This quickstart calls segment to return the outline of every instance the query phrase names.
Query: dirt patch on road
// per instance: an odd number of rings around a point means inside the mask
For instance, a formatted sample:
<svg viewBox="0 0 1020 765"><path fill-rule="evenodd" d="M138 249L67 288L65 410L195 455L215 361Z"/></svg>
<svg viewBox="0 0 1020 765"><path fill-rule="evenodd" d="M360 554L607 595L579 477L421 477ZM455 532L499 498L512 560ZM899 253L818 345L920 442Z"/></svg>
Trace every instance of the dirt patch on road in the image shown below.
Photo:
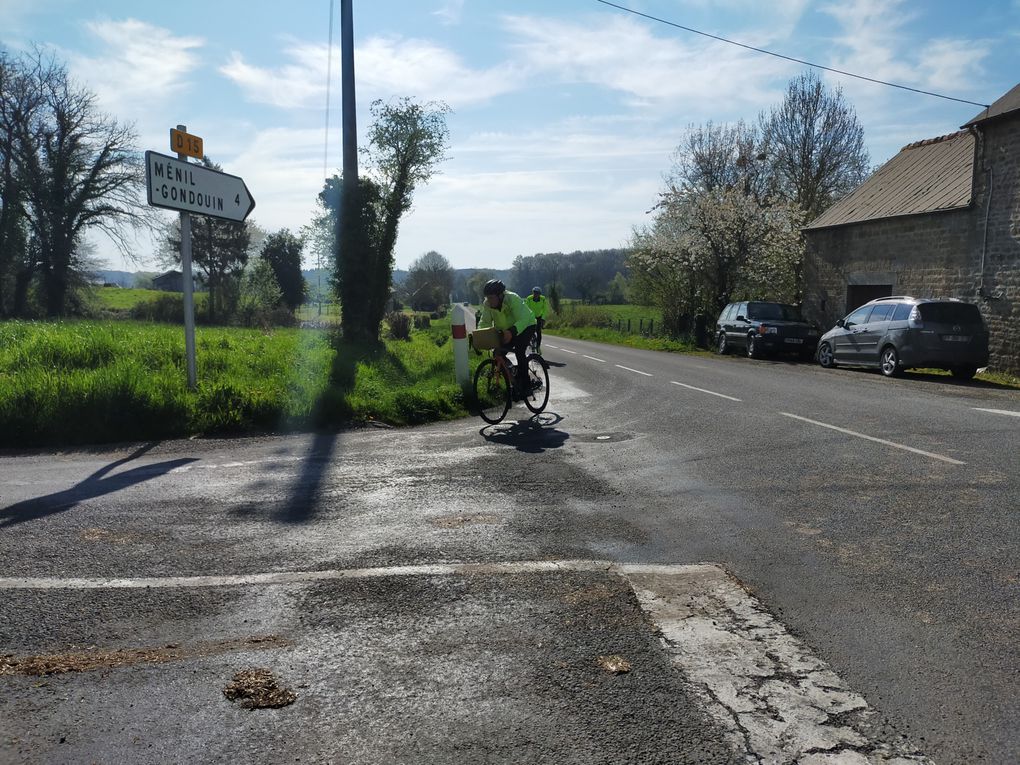
<svg viewBox="0 0 1020 765"><path fill-rule="evenodd" d="M155 664L246 650L265 650L290 646L291 642L279 636L265 636L221 641L203 642L188 646L173 644L157 648L97 649L21 657L10 655L0 656L0 675L20 675L43 676L76 672L85 672L144 664Z"/></svg>
<svg viewBox="0 0 1020 765"><path fill-rule="evenodd" d="M291 689L281 686L271 670L263 668L253 668L237 672L231 683L224 688L224 696L231 701L240 701L242 707L252 709L284 707L294 702L297 696Z"/></svg>

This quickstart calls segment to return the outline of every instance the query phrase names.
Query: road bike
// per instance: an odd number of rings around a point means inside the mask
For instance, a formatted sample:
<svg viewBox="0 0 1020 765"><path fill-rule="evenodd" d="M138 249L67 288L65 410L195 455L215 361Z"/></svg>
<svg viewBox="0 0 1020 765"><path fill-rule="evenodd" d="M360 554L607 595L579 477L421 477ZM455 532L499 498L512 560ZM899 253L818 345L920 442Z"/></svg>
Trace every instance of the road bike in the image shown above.
<svg viewBox="0 0 1020 765"><path fill-rule="evenodd" d="M480 415L487 423L497 424L505 418L515 399L522 400L531 412L538 414L545 410L549 399L549 382L548 365L538 353L530 353L526 359L528 367L528 391L520 391L517 383L516 366L508 354L490 352L490 357L482 361L476 369L473 380L474 401Z"/></svg>

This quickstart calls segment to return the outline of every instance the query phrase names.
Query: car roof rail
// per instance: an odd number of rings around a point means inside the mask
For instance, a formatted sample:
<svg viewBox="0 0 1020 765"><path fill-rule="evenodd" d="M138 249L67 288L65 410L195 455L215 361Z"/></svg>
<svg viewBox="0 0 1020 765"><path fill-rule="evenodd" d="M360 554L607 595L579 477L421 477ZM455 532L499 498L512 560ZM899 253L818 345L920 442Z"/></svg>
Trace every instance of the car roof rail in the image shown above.
<svg viewBox="0 0 1020 765"><path fill-rule="evenodd" d="M903 295L898 296L891 296L876 298L869 302L874 303L885 301L891 301L914 300L918 299L911 296Z"/></svg>

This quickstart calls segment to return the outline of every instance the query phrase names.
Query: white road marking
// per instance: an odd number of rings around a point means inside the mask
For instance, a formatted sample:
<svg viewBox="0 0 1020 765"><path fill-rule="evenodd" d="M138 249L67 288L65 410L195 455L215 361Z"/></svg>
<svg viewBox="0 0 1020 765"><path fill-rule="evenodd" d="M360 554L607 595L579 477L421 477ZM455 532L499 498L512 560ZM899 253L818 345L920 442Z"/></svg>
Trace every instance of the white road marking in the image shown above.
<svg viewBox="0 0 1020 765"><path fill-rule="evenodd" d="M584 358L586 358L598 362L602 363L606 363L606 361L592 356L582 354Z"/></svg>
<svg viewBox="0 0 1020 765"><path fill-rule="evenodd" d="M722 725L730 745L750 762L859 765L884 763L902 765L930 762L905 740L886 742L869 737L875 714L864 699L815 656L719 566L703 565L669 567L619 566L620 572L630 583L641 606L659 630L676 666L689 677L710 714Z"/></svg>
<svg viewBox="0 0 1020 765"><path fill-rule="evenodd" d="M853 436L910 452L955 465L965 465L966 463L949 457L918 449L883 439L863 434L850 430L784 412L779 412L784 416Z"/></svg>
<svg viewBox="0 0 1020 765"><path fill-rule="evenodd" d="M974 407L975 410L989 413L1020 417L1020 411L1004 410L992 409L978 408Z"/></svg>
<svg viewBox="0 0 1020 765"><path fill-rule="evenodd" d="M743 400L734 397L689 385L675 381L670 381L672 384L693 390L733 401L740 402Z"/></svg>
<svg viewBox="0 0 1020 765"><path fill-rule="evenodd" d="M578 352L570 350L563 348L559 348L559 350L563 351L563 352L575 355L578 355Z"/></svg>
<svg viewBox="0 0 1020 765"><path fill-rule="evenodd" d="M245 585L278 585L405 576L466 576L538 574L558 572L596 572L623 577L658 630L675 665L689 678L709 713L720 723L733 750L748 761L823 763L854 765L912 765L930 762L905 740L886 741L870 738L875 713L863 697L853 692L830 668L790 634L766 609L718 565L631 565L595 560L565 560L459 564L431 564L338 570L257 573L248 575L132 578L0 578L0 589L113 589L176 588Z"/></svg>
<svg viewBox="0 0 1020 765"><path fill-rule="evenodd" d="M622 369L646 376L651 377L654 375L644 372L617 364L615 366Z"/></svg>
<svg viewBox="0 0 1020 765"><path fill-rule="evenodd" d="M559 349L559 347L548 343L546 343L546 346L549 348Z"/></svg>

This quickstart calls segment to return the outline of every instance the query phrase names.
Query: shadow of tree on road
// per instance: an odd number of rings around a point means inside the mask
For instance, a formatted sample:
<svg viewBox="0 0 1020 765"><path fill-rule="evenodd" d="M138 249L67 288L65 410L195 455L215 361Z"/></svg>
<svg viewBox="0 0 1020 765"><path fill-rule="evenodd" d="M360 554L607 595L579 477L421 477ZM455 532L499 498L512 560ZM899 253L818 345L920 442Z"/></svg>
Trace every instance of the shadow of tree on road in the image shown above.
<svg viewBox="0 0 1020 765"><path fill-rule="evenodd" d="M150 442L128 456L104 466L71 488L45 496L25 500L0 510L0 528L38 519L71 509L83 501L115 492L164 475L176 468L194 462L197 458L181 458L158 463L144 465L112 475L108 475L115 469L142 456L156 446L159 442Z"/></svg>

